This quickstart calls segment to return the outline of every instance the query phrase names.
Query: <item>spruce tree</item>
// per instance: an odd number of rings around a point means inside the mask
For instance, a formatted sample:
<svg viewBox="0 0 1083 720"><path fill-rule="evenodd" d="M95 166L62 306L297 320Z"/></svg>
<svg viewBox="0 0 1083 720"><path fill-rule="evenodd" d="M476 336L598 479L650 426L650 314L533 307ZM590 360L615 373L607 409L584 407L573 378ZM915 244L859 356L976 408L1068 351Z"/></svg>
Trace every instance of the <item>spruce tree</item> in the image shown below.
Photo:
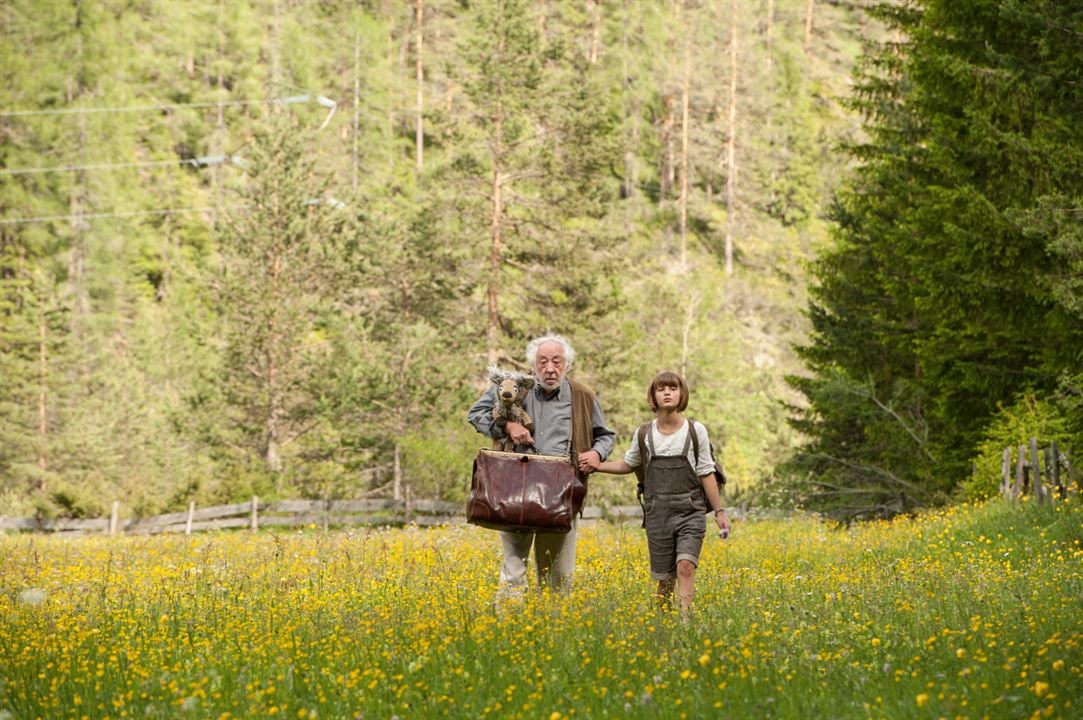
<svg viewBox="0 0 1083 720"><path fill-rule="evenodd" d="M1047 198L1079 186L1081 143L1062 98L1073 48L1052 52L1042 33L1051 27L1072 28L1074 13L1062 8L930 0L915 8L887 6L880 11L894 20L906 41L882 47L871 59L859 106L870 120L871 143L853 148L864 166L837 203L838 245L817 264L818 286L810 312L815 334L803 353L816 375L796 382L812 403L798 423L814 440L794 465L812 476L818 501L845 514L891 514L941 500L966 477L983 430L996 410L1024 391L1053 392L1058 374L1070 366L1080 339L1077 327L1054 298L1047 279L1058 270L1046 247L1055 240L1022 219L1036 217ZM1062 339L1054 345L1042 341L1051 333Z"/></svg>
<svg viewBox="0 0 1083 720"><path fill-rule="evenodd" d="M225 441L241 449L240 465L260 467L276 479L276 489L283 490L291 443L298 441L319 418L318 375L330 366L330 351L321 329L332 300L342 288L344 254L353 237L343 229L346 219L306 151L299 128L283 113L260 129L246 152L248 182L239 197L242 207L230 213L218 237L224 270L217 289L224 341L221 386L223 410L235 423Z"/></svg>
<svg viewBox="0 0 1083 720"><path fill-rule="evenodd" d="M547 329L573 331L577 327L596 327L609 310L603 260L614 239L601 222L606 200L616 189L603 179L612 132L611 116L599 104L600 95L587 59L574 46L561 17L543 18L538 6L519 0L473 5L469 16L473 25L461 48L462 64L456 69L469 103L456 124L455 153L443 177L456 186L456 196L446 198L460 211L456 232L474 251L480 304L485 310L490 360L518 360L524 339Z"/></svg>

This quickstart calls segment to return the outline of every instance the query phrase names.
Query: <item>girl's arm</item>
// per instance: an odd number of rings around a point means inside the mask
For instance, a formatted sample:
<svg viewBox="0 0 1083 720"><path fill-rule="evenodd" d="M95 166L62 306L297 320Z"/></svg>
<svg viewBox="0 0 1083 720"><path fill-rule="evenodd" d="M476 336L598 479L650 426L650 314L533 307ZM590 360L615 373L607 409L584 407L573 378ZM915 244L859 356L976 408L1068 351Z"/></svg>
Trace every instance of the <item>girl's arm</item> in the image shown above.
<svg viewBox="0 0 1083 720"><path fill-rule="evenodd" d="M634 468L629 465L622 459L620 460L611 460L600 463L596 471L611 474L629 474L634 472Z"/></svg>
<svg viewBox="0 0 1083 720"><path fill-rule="evenodd" d="M721 497L719 492L718 485L712 473L699 477L707 499L709 508L714 516L715 520L720 532L724 533L723 537L728 536L731 527L728 518L726 517Z"/></svg>

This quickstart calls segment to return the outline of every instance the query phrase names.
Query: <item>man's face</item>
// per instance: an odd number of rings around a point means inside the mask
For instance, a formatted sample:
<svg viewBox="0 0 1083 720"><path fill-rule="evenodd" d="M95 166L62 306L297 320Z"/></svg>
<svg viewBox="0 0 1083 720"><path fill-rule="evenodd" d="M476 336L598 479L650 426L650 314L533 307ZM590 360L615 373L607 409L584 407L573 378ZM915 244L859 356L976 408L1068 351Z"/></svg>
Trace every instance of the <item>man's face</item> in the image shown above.
<svg viewBox="0 0 1083 720"><path fill-rule="evenodd" d="M535 360L534 369L535 374L542 386L547 390L554 390L559 387L566 371L566 360L563 346L558 342L548 342L541 345L538 349Z"/></svg>

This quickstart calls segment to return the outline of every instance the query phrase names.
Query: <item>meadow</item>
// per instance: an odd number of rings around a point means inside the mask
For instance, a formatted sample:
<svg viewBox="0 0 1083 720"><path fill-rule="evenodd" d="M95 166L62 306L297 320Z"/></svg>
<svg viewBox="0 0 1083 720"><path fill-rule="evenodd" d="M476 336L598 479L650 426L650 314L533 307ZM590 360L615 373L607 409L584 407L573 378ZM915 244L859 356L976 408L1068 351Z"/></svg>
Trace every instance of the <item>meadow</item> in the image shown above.
<svg viewBox="0 0 1083 720"><path fill-rule="evenodd" d="M567 597L535 592L514 604L494 605L499 552L496 534L473 527L237 532L191 536L83 537L8 535L0 537L0 718L542 718L1083 718L1083 508L1077 500L1050 507L992 503L962 506L913 518L838 528L809 517L739 521L729 541L708 536L698 577L695 614L687 621L653 606L644 539L638 527L601 524L581 528L575 589Z"/></svg>

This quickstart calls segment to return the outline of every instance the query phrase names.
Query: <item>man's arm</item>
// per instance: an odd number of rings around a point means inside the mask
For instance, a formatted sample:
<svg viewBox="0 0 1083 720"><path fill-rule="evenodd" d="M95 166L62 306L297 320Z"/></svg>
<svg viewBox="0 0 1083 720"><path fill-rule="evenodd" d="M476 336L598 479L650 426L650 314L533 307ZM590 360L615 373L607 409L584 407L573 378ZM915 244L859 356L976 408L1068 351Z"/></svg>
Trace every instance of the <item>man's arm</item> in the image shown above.
<svg viewBox="0 0 1083 720"><path fill-rule="evenodd" d="M496 402L496 395L495 386L490 385L486 392L478 399L468 412L467 419L479 433L491 438L502 438L504 434L503 429L495 425L492 412Z"/></svg>
<svg viewBox="0 0 1083 720"><path fill-rule="evenodd" d="M578 465L580 472L590 473L598 470L601 463L609 456L615 444L615 432L606 426L604 416L597 398L594 398L592 406L592 434L593 442L591 450L579 454Z"/></svg>
<svg viewBox="0 0 1083 720"><path fill-rule="evenodd" d="M592 417L592 428L593 442L592 449L598 452L600 461L606 460L611 453L615 445L616 433L607 426L600 404L596 397L593 402Z"/></svg>

